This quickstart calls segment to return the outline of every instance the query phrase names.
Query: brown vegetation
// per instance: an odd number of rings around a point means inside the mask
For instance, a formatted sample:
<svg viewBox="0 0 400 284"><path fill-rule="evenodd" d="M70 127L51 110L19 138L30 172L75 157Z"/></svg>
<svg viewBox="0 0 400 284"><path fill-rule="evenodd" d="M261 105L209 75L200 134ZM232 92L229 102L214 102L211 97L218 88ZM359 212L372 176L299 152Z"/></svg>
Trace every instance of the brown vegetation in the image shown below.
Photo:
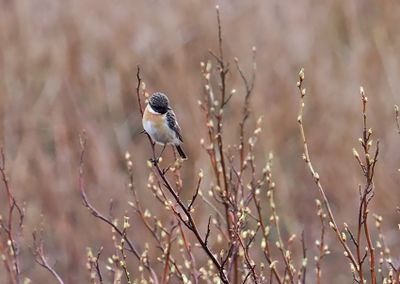
<svg viewBox="0 0 400 284"><path fill-rule="evenodd" d="M0 93L3 147L1 152L0 227L0 283L119 283L383 283L400 283L399 244L399 159L400 131L398 101L400 69L396 52L400 46L395 27L400 23L400 5L387 3L379 5L371 1L323 3L223 2L215 17L214 3L185 1L167 4L162 2L38 1L3 1L0 5ZM149 94L158 89L169 95L182 129L189 160L180 161L170 148L159 163L149 162L158 149L146 135L140 135L142 109Z"/></svg>

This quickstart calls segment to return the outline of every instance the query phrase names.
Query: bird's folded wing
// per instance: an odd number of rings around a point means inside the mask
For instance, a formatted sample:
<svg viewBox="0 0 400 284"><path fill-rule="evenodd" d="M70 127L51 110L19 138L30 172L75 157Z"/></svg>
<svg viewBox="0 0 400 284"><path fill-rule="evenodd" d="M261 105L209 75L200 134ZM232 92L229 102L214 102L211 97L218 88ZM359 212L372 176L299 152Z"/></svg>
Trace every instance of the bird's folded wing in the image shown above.
<svg viewBox="0 0 400 284"><path fill-rule="evenodd" d="M167 122L170 129L174 130L175 133L179 140L183 142L183 139L181 134L181 130L176 120L176 118L175 113L171 110L167 112L166 115Z"/></svg>

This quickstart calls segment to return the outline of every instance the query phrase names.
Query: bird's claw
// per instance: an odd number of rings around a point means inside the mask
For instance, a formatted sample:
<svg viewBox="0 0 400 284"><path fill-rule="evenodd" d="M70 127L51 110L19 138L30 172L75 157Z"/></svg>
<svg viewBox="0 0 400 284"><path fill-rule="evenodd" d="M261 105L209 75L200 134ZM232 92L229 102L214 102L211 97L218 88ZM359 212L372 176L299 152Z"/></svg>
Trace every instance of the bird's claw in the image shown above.
<svg viewBox="0 0 400 284"><path fill-rule="evenodd" d="M160 159L158 158L150 158L149 161L155 166L158 164Z"/></svg>

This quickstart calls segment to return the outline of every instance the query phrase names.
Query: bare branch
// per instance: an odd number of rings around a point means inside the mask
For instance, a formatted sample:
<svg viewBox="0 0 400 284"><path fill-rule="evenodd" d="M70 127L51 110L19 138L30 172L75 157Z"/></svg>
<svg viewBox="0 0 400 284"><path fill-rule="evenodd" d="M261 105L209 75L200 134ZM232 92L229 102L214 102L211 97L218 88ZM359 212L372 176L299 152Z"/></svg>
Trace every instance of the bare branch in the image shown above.
<svg viewBox="0 0 400 284"><path fill-rule="evenodd" d="M198 181L195 192L188 207L188 210L191 211L193 204L194 206L194 202L195 202L198 195L202 179L202 175L200 175Z"/></svg>
<svg viewBox="0 0 400 284"><path fill-rule="evenodd" d="M301 268L301 283L304 284L306 283L307 263L306 264L307 258L307 252L305 240L305 234L303 229L302 233L301 240L302 245L303 257Z"/></svg>
<svg viewBox="0 0 400 284"><path fill-rule="evenodd" d="M20 284L20 273L21 275L19 260L19 244L18 239L22 232L24 219L25 215L24 209L20 207L15 198L11 190L8 179L6 173L6 162L4 150L1 146L0 151L0 157L1 161L0 168L0 173L3 184L6 192L8 203L8 215L5 222L1 217L0 220L0 234L2 229L7 237L6 246L12 251L8 255L4 261L7 272L8 270L8 275L13 283ZM15 221L14 217L18 218L18 227L15 229L13 225Z"/></svg>
<svg viewBox="0 0 400 284"><path fill-rule="evenodd" d="M96 268L97 275L101 284L103 284L103 277L100 269L99 262L100 256L103 250L103 246L102 248L101 246L97 253L95 264L95 268Z"/></svg>
<svg viewBox="0 0 400 284"><path fill-rule="evenodd" d="M110 219L106 217L95 208L89 201L85 190L84 181L84 159L86 147L86 138L84 132L80 137L81 153L80 157L79 170L79 188L82 200L85 206L93 216L99 219L114 229L117 234L125 240L128 245L129 249L140 262L141 260L141 254L130 239L126 235L123 231L116 226ZM159 283L156 273L146 260L143 264L145 268L149 271L155 284Z"/></svg>
<svg viewBox="0 0 400 284"><path fill-rule="evenodd" d="M210 233L211 229L210 226L211 220L211 216L209 216L207 228L207 232L205 238L205 242L206 246L208 244L208 240Z"/></svg>
<svg viewBox="0 0 400 284"><path fill-rule="evenodd" d="M395 112L395 119L396 125L398 132L399 135L400 133L400 121L399 108L396 104L394 108Z"/></svg>
<svg viewBox="0 0 400 284"><path fill-rule="evenodd" d="M311 161L305 134L303 123L303 112L305 105L304 99L306 94L306 90L303 86L304 76L304 69L301 69L299 73L299 81L297 82L297 86L299 90L300 96L300 107L299 114L297 120L299 125L301 137L303 145L303 159L307 165L309 171L312 176L322 198L323 203L328 213L329 220L330 222L330 226L334 231L338 240L344 249L347 257L352 264L357 268L357 262L354 257L354 256L346 242L342 239L341 234L330 206L330 204L321 183L319 174L315 171Z"/></svg>
<svg viewBox="0 0 400 284"><path fill-rule="evenodd" d="M41 236L38 236L37 232L35 230L32 234L33 240L33 246L34 250L35 260L38 264L50 272L57 281L58 283L63 284L64 284L64 282L57 272L50 266L47 260L47 258L44 251L43 242Z"/></svg>

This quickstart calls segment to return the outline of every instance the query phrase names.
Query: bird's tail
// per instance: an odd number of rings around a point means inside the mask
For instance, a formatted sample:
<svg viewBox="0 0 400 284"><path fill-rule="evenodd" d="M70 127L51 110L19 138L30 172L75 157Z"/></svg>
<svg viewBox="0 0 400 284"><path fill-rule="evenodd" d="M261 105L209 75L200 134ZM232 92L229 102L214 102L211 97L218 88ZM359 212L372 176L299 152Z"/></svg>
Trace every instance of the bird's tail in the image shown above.
<svg viewBox="0 0 400 284"><path fill-rule="evenodd" d="M180 145L176 145L176 148L181 158L185 160L187 159L187 157L182 148Z"/></svg>

